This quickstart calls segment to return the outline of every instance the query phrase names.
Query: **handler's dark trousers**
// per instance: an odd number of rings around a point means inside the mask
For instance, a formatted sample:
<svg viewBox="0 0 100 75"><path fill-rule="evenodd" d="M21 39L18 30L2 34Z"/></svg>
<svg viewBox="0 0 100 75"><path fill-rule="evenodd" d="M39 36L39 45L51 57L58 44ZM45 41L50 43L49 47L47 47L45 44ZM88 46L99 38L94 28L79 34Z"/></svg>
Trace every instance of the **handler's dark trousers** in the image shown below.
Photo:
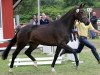
<svg viewBox="0 0 100 75"><path fill-rule="evenodd" d="M76 49L77 53L80 53L82 50L84 46L86 46L91 49L91 50L93 54L97 60L98 62L100 59L100 58L97 52L95 47L94 46L94 45L89 42L86 37L82 36L79 37L79 43L80 41L77 51Z"/></svg>

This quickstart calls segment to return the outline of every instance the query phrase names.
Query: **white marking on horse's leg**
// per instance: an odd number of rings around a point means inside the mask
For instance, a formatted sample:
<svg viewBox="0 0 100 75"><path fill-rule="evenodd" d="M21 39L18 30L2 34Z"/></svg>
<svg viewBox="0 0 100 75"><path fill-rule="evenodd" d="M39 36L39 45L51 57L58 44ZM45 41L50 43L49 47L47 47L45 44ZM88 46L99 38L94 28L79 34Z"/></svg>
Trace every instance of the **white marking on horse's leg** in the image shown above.
<svg viewBox="0 0 100 75"><path fill-rule="evenodd" d="M37 69L37 61L34 61L34 65Z"/></svg>
<svg viewBox="0 0 100 75"><path fill-rule="evenodd" d="M51 71L54 73L56 73L56 71L52 66Z"/></svg>
<svg viewBox="0 0 100 75"><path fill-rule="evenodd" d="M13 72L12 68L9 68L9 72L12 73Z"/></svg>

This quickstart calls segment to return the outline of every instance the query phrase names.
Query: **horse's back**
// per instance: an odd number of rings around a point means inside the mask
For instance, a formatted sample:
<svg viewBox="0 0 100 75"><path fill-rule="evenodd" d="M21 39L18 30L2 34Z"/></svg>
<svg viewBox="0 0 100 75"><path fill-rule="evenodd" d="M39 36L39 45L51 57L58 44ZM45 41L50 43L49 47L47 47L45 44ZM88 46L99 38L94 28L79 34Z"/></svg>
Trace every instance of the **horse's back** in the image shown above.
<svg viewBox="0 0 100 75"><path fill-rule="evenodd" d="M57 45L58 43L57 42L61 40L58 40L59 38L64 39L60 37L64 37L66 35L61 33L66 31L62 30L62 26L60 26L61 24L56 23L52 23L47 25L42 25L38 26L34 31L33 29L30 35L30 41L34 42L34 39L36 43L36 41L43 45ZM57 24L58 24L58 25L57 26Z"/></svg>
<svg viewBox="0 0 100 75"><path fill-rule="evenodd" d="M17 39L19 43L20 42L26 41L27 42L29 38L32 31L33 30L37 28L38 26L37 25L33 25L29 24L30 25L27 25L21 28L17 35Z"/></svg>

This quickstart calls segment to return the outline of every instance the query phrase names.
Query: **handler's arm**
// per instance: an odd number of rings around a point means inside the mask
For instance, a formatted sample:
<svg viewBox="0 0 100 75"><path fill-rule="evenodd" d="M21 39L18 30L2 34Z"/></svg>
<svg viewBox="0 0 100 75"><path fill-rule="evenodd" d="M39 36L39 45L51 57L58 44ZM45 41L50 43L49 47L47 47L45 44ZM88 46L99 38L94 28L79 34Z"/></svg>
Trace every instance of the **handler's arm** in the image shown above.
<svg viewBox="0 0 100 75"><path fill-rule="evenodd" d="M94 32L99 34L100 36L100 31L99 31L95 29L93 29Z"/></svg>
<svg viewBox="0 0 100 75"><path fill-rule="evenodd" d="M90 22L89 27L89 29L100 35L100 31L95 29Z"/></svg>

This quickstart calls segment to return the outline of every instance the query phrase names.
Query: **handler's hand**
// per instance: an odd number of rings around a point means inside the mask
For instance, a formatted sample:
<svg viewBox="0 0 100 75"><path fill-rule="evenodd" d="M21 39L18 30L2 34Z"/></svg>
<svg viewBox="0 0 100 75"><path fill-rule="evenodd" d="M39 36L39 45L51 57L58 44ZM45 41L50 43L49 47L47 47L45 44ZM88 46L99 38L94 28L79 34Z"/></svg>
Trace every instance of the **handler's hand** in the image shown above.
<svg viewBox="0 0 100 75"><path fill-rule="evenodd" d="M100 33L97 34L100 36Z"/></svg>
<svg viewBox="0 0 100 75"><path fill-rule="evenodd" d="M100 30L98 30L98 34L100 37Z"/></svg>

